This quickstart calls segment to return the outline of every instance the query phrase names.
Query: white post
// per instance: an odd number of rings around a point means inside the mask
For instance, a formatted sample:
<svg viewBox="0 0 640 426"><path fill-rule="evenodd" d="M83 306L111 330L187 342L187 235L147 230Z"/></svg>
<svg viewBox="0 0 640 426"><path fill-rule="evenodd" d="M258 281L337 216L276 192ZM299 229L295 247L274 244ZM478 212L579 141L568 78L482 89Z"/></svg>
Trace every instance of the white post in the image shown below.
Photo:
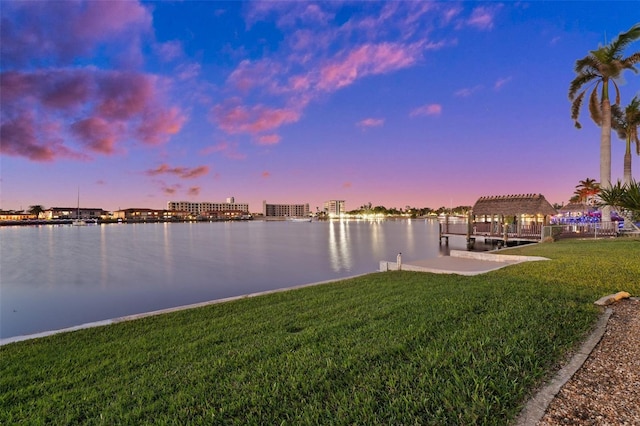
<svg viewBox="0 0 640 426"><path fill-rule="evenodd" d="M397 256L397 270L401 270L402 261L401 256L402 255L400 251Z"/></svg>

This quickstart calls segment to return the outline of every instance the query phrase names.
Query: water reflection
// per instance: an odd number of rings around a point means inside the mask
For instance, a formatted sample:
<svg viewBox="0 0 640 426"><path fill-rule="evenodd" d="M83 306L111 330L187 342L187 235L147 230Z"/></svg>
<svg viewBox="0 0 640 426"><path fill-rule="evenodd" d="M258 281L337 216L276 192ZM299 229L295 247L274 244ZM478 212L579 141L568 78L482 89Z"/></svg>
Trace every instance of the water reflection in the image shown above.
<svg viewBox="0 0 640 426"><path fill-rule="evenodd" d="M337 221L329 221L329 245L328 243L329 258L332 270L336 272L345 271L350 271L352 267L352 259L349 247L348 221L344 220Z"/></svg>
<svg viewBox="0 0 640 426"><path fill-rule="evenodd" d="M169 279L173 280L173 270L174 272L173 261L174 259L172 251L171 234L171 223L164 223L163 230L163 242L164 264L165 274Z"/></svg>
<svg viewBox="0 0 640 426"><path fill-rule="evenodd" d="M3 287L0 302L0 338L32 333L182 305L345 277L375 271L381 260L394 261L401 250L405 262L439 256L449 248L464 249L464 238L459 239L462 247L438 245L438 224L419 221L355 221L343 220L311 223L253 222L178 224L116 224L91 227L39 227L1 228L0 281Z"/></svg>
<svg viewBox="0 0 640 426"><path fill-rule="evenodd" d="M100 224L100 255L99 257L101 261L101 279L100 281L101 287L106 287L108 280L108 259L107 236L106 224Z"/></svg>

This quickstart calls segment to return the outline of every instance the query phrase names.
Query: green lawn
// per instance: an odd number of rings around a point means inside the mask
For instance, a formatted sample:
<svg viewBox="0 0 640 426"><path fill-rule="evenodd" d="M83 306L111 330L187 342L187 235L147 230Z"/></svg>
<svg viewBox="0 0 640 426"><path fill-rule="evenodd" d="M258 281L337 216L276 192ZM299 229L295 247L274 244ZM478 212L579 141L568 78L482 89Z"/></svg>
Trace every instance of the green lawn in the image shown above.
<svg viewBox="0 0 640 426"><path fill-rule="evenodd" d="M191 310L7 345L0 348L0 424L291 424L506 424L514 418L535 388L556 369L568 352L583 340L597 320L600 311L592 304L601 296L623 290L640 295L640 239L619 239L615 240L565 241L519 248L506 253L546 256L552 261L523 263L476 277L405 272L375 273L354 279Z"/></svg>

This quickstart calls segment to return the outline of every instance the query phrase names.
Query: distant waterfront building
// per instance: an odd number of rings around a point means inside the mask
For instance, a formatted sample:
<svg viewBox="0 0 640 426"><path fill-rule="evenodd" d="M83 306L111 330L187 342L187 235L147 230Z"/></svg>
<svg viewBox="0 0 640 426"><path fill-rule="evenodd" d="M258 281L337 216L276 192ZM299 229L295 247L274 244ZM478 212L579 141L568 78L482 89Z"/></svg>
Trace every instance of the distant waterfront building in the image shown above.
<svg viewBox="0 0 640 426"><path fill-rule="evenodd" d="M310 215L309 204L268 204L265 199L263 202L263 213L264 217L306 217Z"/></svg>
<svg viewBox="0 0 640 426"><path fill-rule="evenodd" d="M249 208L248 204L235 203L235 199L231 197L224 203L202 202L172 201L167 202L167 209L177 211L186 211L194 215L201 216L208 216L212 212L240 211L249 214Z"/></svg>
<svg viewBox="0 0 640 426"><path fill-rule="evenodd" d="M324 203L324 211L331 217L338 217L345 213L345 200L330 200L325 202Z"/></svg>
<svg viewBox="0 0 640 426"><path fill-rule="evenodd" d="M113 212L113 219L122 219L123 221L134 222L153 222L175 220L183 220L188 216L188 212L183 211L161 210L145 208L130 208L121 210Z"/></svg>
<svg viewBox="0 0 640 426"><path fill-rule="evenodd" d="M40 217L46 220L73 219L97 219L107 214L102 208L88 208L66 207L52 207L40 213Z"/></svg>
<svg viewBox="0 0 640 426"><path fill-rule="evenodd" d="M39 218L36 214L26 213L22 211L18 212L14 211L0 211L0 221L10 221L14 222L16 221L31 220L35 220Z"/></svg>

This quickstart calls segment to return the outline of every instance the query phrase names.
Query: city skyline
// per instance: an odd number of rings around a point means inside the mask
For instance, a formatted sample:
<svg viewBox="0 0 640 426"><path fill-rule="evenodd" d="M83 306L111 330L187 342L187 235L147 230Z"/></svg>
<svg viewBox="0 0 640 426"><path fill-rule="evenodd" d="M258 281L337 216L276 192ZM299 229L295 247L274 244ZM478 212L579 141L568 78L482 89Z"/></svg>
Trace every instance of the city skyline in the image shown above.
<svg viewBox="0 0 640 426"><path fill-rule="evenodd" d="M93 206L112 211L133 206L162 210L170 199L197 202L222 200L231 196L255 209L265 200L279 204L308 202L312 210L331 199L347 200L348 211L370 203L390 208L471 206L481 196L540 193L551 203L567 203L580 179L599 179L599 128L581 111L582 130L574 129L567 96L576 61L638 22L635 2L4 2L0 14L2 20L1 73L0 210L27 209L29 205L75 206L79 189L81 206ZM627 71L619 83L624 107L640 91L640 76ZM612 133L612 181L622 179L624 143ZM633 155L633 177L640 181L640 157ZM638 41L624 52L640 51Z"/></svg>

